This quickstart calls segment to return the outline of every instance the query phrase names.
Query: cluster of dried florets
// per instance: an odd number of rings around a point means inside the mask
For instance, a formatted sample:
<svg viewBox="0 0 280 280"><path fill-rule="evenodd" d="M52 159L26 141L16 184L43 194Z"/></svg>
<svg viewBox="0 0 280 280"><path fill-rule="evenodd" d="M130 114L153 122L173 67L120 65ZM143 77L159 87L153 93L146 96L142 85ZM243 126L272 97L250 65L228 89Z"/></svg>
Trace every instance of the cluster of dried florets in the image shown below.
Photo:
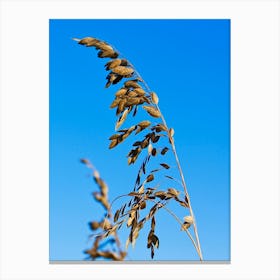
<svg viewBox="0 0 280 280"><path fill-rule="evenodd" d="M109 138L110 142L109 148L112 149L121 143L132 134L136 135L144 130L148 130L148 133L141 139L133 143L133 147L129 152L127 156L129 165L135 163L143 150L147 148L147 153L139 169L134 189L127 196L132 197L129 202L122 205L114 214L114 224L109 226L104 225L104 223L95 224L94 229L100 228L104 231L98 238L105 238L115 233L125 224L131 229L126 243L126 247L130 244L134 245L141 229L147 221L151 220L151 229L148 236L147 247L151 249L151 257L154 258L154 247L159 248L159 239L155 234L155 215L160 208L167 209L166 205L171 200L175 201L185 208L190 208L188 196L185 188L183 198L180 197L180 193L177 189L170 187L165 190L158 190L158 187L151 187L146 185L154 181L156 172L169 169L171 167L166 163L159 163L159 168L153 170L147 173L146 167L151 158L160 155L164 156L168 151L169 147L157 147L156 143L162 138L167 138L175 154L174 141L174 129L168 128L158 106L159 99L156 93L151 91L133 66L128 60L119 57L119 53L111 46L107 43L95 38L88 37L80 40L75 39L80 44L90 47L95 47L98 51L98 56L102 58L111 58L111 60L105 64L105 68L109 73L106 78L107 80L105 87L118 84L120 81L125 80L121 88L116 91L115 96L110 108L116 108L116 114L118 117L115 127L116 133ZM138 112L139 106L143 108L153 120L162 120L152 124L151 120L144 120L125 129L120 129L130 113L134 118ZM103 186L100 194L94 194L95 199L102 203L106 210L110 211L110 205L108 205L105 187ZM180 222L181 229L187 232L190 237L188 229L193 223L192 216L187 216L182 223L173 213L172 215ZM142 210L147 207L147 201L153 205L145 216ZM100 187L102 184L97 177L96 182ZM141 180L142 175L146 175L142 181ZM173 179L171 176L165 175L168 178Z"/></svg>
<svg viewBox="0 0 280 280"><path fill-rule="evenodd" d="M116 230L112 231L113 225L110 219L112 215L110 208L110 203L108 197L108 186L100 176L97 170L93 166L89 160L85 159L81 159L81 162L87 166L88 168L92 170L92 176L95 182L99 186L99 191L94 192L93 195L96 201L100 203L105 209L105 217L100 221L95 220L90 222L89 225L92 231L100 230L104 230L107 232L111 230L113 235L109 238L105 238L108 236L100 235L96 237L91 249L85 250L85 254L86 252L93 261L99 258L109 259L117 261L125 260L124 259L126 256L126 252L121 249L121 245Z"/></svg>

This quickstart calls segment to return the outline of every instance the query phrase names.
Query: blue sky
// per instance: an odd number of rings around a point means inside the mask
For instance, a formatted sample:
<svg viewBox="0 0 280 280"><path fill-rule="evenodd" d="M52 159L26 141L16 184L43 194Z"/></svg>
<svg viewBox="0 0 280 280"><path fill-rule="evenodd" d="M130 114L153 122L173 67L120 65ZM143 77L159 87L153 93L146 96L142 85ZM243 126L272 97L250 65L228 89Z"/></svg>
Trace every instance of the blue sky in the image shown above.
<svg viewBox="0 0 280 280"><path fill-rule="evenodd" d="M87 224L91 220L102 217L103 209L93 200L91 193L97 189L90 176L90 171L78 161L81 157L90 159L110 187L109 198L131 191L140 162L134 166L128 166L126 156L130 149L129 144L137 140L125 142L112 150L108 150L109 138L114 133L115 111L108 109L120 84L105 90L106 72L103 67L107 60L98 58L96 50L79 45L70 38L96 37L104 40L113 45L128 59L132 62L153 91L157 93L160 99L159 105L169 126L175 129L175 143L187 184L197 222L201 245L205 260L230 260L230 20L50 20L50 260L84 260L83 250L91 246L88 237L91 232ZM197 255L190 241L170 216L162 211L157 220L156 232L160 239L160 249L156 250L154 260L198 260ZM146 246L146 230L139 238L134 249L129 249L129 260L150 260L150 253ZM182 217L188 214L184 210L175 208L177 215ZM125 244L128 231L121 231L120 235ZM162 188L171 187L170 181L162 180ZM174 165L171 153L163 160ZM168 173L178 178L175 167ZM146 117L145 112L141 112L139 121Z"/></svg>

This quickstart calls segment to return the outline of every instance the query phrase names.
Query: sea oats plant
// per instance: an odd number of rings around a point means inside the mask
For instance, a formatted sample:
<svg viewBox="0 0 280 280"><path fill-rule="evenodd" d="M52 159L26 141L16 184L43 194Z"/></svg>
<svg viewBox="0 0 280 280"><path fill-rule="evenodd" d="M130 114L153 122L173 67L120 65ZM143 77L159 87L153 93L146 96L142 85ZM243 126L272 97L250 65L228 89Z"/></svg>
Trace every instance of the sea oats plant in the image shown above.
<svg viewBox="0 0 280 280"><path fill-rule="evenodd" d="M169 128L159 106L159 99L156 93L152 92L130 61L120 55L116 49L104 41L90 37L81 39L73 39L81 45L88 47L94 47L98 52L98 57L112 59L105 64L105 68L108 73L105 88L122 83L122 87L116 90L115 96L110 108L115 108L117 119L115 126L115 132L110 138L109 148L112 149L122 143L129 137L137 138L127 156L129 166L136 163L138 158L142 158L133 189L128 194L121 194L109 204L107 197L107 189L95 170L93 176L100 188L100 193L94 193L95 200L102 204L107 212L104 220L90 225L93 230L101 229L99 233L95 234L95 242L92 250L85 251L93 259L105 256L98 254L99 242L113 236L116 243L119 247L119 254L113 257L108 252L107 257L117 261L125 258L125 252L120 249L120 245L117 235L118 230L125 224L130 229L126 243L126 249L130 244L134 245L142 228L147 225L150 229L147 238L147 247L151 252L151 258L154 258L154 248L159 248L159 239L156 233L156 215L161 210L167 211L180 225L181 230L186 232L192 243L201 261L203 260L196 222L183 173L175 147L174 134L174 128ZM170 169L170 164L161 161L169 151L173 153L180 178L179 180L165 173ZM138 110L143 110L147 113L146 118L127 128L121 128L128 117L136 118ZM186 216L180 218L168 207L171 201L175 202L186 210ZM112 214L111 211L113 203L117 200L125 197L129 199ZM158 174L163 172L166 178L171 179L167 186L158 181ZM149 167L151 161L156 161L158 166L151 171ZM82 162L94 171L91 163L83 158ZM111 224L107 218L111 217L114 220ZM178 191L178 186L182 187L182 191ZM189 230L192 226L194 235Z"/></svg>

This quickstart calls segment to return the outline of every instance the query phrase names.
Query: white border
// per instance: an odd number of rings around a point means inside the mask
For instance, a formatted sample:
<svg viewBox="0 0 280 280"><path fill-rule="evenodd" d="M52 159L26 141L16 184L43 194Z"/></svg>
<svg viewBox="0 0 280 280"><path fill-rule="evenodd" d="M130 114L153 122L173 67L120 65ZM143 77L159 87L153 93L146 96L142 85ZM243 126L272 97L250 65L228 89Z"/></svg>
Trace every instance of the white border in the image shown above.
<svg viewBox="0 0 280 280"><path fill-rule="evenodd" d="M152 279L279 279L279 175L279 36L279 2L267 0L263 1L176 1L51 1L1 0L1 8L1 185L1 279ZM48 18L231 18L232 59L232 81L231 102L232 108L231 139L232 181L231 185L232 215L232 239L231 264L196 265L192 264L154 265L59 265L49 264L48 257Z"/></svg>

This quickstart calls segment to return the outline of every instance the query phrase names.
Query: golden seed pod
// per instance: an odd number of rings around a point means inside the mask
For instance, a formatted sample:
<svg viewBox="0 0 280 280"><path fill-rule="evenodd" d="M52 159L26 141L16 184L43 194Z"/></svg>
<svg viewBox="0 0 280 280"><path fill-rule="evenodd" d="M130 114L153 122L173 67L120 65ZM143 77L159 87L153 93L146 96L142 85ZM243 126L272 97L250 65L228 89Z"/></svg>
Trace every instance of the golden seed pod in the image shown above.
<svg viewBox="0 0 280 280"><path fill-rule="evenodd" d="M134 80L128 80L130 81L126 81L124 84L126 88L127 87L130 88L128 87L137 88L141 88L141 86Z"/></svg>
<svg viewBox="0 0 280 280"><path fill-rule="evenodd" d="M151 97L152 101L154 104L158 104L159 100L159 99L156 93L155 92L151 92Z"/></svg>
<svg viewBox="0 0 280 280"><path fill-rule="evenodd" d="M115 128L115 130L119 130L117 129L122 125L126 118L128 114L128 109L126 109L121 116L117 122Z"/></svg>
<svg viewBox="0 0 280 280"><path fill-rule="evenodd" d="M151 106L143 106L144 109L152 116L156 118L159 118L161 115L159 111L155 108Z"/></svg>
<svg viewBox="0 0 280 280"><path fill-rule="evenodd" d="M117 138L112 140L111 141L111 142L109 146L109 149L111 149L117 146L118 144L118 139Z"/></svg>
<svg viewBox="0 0 280 280"><path fill-rule="evenodd" d="M153 147L151 143L148 145L148 154L150 155L152 153Z"/></svg>
<svg viewBox="0 0 280 280"><path fill-rule="evenodd" d="M131 97L129 98L128 98L125 104L126 107L135 105L139 104L140 100L139 98L135 97Z"/></svg>
<svg viewBox="0 0 280 280"><path fill-rule="evenodd" d="M153 179L154 181L154 176L155 175L152 174L148 175L148 176L146 180L148 182L152 181Z"/></svg>
<svg viewBox="0 0 280 280"><path fill-rule="evenodd" d="M134 69L129 67L122 66L118 66L114 68L113 67L112 71L117 74L124 76L127 76L131 75L134 71Z"/></svg>
<svg viewBox="0 0 280 280"><path fill-rule="evenodd" d="M179 191L175 190L177 189L172 188L168 188L168 193L172 194L170 195L178 196L179 195Z"/></svg>
<svg viewBox="0 0 280 280"><path fill-rule="evenodd" d="M91 37L86 37L78 41L78 43L84 45L89 46L89 44L92 44L91 46L95 46L93 44L97 44L95 43L99 42L99 40L95 38ZM75 39L73 40L77 40L79 39Z"/></svg>
<svg viewBox="0 0 280 280"><path fill-rule="evenodd" d="M114 68L115 67L119 66L121 64L122 60L120 59L114 59L116 60L112 60L105 64L106 70L109 70Z"/></svg>
<svg viewBox="0 0 280 280"><path fill-rule="evenodd" d="M150 126L151 122L146 120L141 122L137 125L144 129L144 128L148 128L146 127Z"/></svg>
<svg viewBox="0 0 280 280"><path fill-rule="evenodd" d="M89 223L91 230L95 230L99 228L100 226L100 224L98 222L94 221L90 223Z"/></svg>
<svg viewBox="0 0 280 280"><path fill-rule="evenodd" d="M126 94L128 90L129 89L123 88L121 88L121 89L117 91L115 95L116 97L120 97Z"/></svg>
<svg viewBox="0 0 280 280"><path fill-rule="evenodd" d="M137 87L136 89L135 87L133 91L137 93L139 97L140 96L144 96L145 94L145 90L140 87Z"/></svg>
<svg viewBox="0 0 280 280"><path fill-rule="evenodd" d="M193 217L191 216L185 216L184 219L185 222L189 224L193 224Z"/></svg>
<svg viewBox="0 0 280 280"><path fill-rule="evenodd" d="M116 58L118 57L118 53L117 53L113 50L102 50L98 52L98 57L103 58Z"/></svg>
<svg viewBox="0 0 280 280"><path fill-rule="evenodd" d="M117 107L121 100L122 99L117 98L111 103L110 108L114 108Z"/></svg>
<svg viewBox="0 0 280 280"><path fill-rule="evenodd" d="M134 91L130 91L130 93L129 91L127 95L130 97L136 97L139 95Z"/></svg>

